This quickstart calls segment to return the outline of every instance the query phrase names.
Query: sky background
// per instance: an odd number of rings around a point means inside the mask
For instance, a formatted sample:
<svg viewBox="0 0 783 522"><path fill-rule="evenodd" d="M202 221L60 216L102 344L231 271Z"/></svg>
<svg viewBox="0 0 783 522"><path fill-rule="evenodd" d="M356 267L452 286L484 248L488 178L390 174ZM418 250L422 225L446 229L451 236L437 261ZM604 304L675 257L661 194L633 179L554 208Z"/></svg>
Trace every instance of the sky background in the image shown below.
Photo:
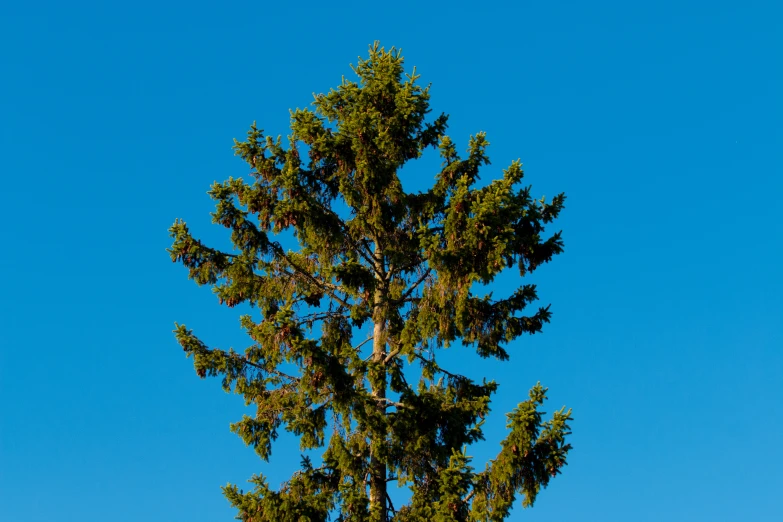
<svg viewBox="0 0 783 522"><path fill-rule="evenodd" d="M551 389L547 412L566 405L575 409L570 462L531 509L514 508L511 521L783 521L783 406L782 152L783 148L783 3L748 1L564 2L248 2L220 8L195 2L67 3L5 3L0 16L1 179L0 234L0 519L10 522L66 521L229 521L235 514L218 489L262 471L275 486L294 470L300 457L293 438L281 437L270 464L264 464L227 427L243 414L242 398L219 391L219 382L198 380L171 333L175 321L186 324L211 345L246 347L236 311L219 306L208 288L198 288L167 255L169 225L183 217L196 235L219 245L228 241L221 228L210 224L209 184L248 172L230 148L255 119L269 134L286 134L289 109L308 106L314 93L335 87L373 40L403 48L406 59L432 87L432 112L451 114L449 133L463 151L472 132L487 131L492 162L481 179L492 180L514 159L521 158L535 196L567 193L567 207L557 225L564 233L565 252L534 275L543 304L551 303L554 317L542 334L512 343L510 364L481 361L467 349L454 348L447 353L454 369L499 380L485 443L469 451L481 468L504 434L504 417L538 380ZM405 169L407 187L424 186L433 178L438 160L431 155Z"/></svg>

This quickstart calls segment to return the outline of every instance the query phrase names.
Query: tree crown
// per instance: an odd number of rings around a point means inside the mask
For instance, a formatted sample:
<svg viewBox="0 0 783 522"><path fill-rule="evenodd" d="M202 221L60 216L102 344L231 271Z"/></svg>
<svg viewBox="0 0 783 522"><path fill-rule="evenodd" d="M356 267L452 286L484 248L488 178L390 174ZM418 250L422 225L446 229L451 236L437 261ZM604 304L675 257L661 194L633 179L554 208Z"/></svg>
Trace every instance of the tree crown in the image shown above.
<svg viewBox="0 0 783 522"><path fill-rule="evenodd" d="M253 124L244 142L235 142L235 151L250 167L251 179L233 178L213 185L209 193L217 205L212 220L230 230L233 253L207 247L178 219L172 227L171 259L185 265L196 283L212 286L220 303L231 307L246 302L259 312L241 316L241 324L253 343L243 352L209 348L182 324L175 334L201 377L221 376L224 389L240 394L257 410L230 427L263 459L270 458L273 442L281 426L299 436L302 449L326 447L319 467L304 457L301 469L278 490L271 490L263 476L254 477L255 490L245 493L230 485L224 491L244 521L323 520L335 513L339 520L503 520L518 493L529 506L567 460L570 411L560 410L547 422L539 410L546 392L539 384L508 417L509 434L496 457L480 473L471 469L465 447L483 438L481 429L496 382L477 383L438 365L437 351L457 341L474 348L479 356L508 359L507 345L521 335L537 333L550 318L549 306L525 316L524 310L538 298L535 285L523 284L506 299L475 295L474 283L489 283L503 270L515 267L523 277L563 250L560 232L545 238L545 226L559 216L565 196L536 200L522 184L522 164L514 161L498 179L478 189L479 168L489 163L485 134L472 136L464 159L446 134L447 118L444 114L429 122L429 87L420 87L417 73L405 74L401 52L374 45L353 70L358 78L314 98L313 109L293 110L287 148ZM406 193L398 175L401 167L430 147L438 149L444 163L427 192ZM413 498L395 510L385 486L391 479L410 486ZM293 234L299 250L286 250L278 237L284 230Z"/></svg>

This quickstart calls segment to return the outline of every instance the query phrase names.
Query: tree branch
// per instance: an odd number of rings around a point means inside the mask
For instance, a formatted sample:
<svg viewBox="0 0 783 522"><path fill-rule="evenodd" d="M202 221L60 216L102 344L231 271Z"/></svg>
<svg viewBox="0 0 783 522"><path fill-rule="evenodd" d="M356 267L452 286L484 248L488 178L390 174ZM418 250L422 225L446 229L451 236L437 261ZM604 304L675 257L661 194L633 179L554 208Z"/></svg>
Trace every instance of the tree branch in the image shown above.
<svg viewBox="0 0 783 522"><path fill-rule="evenodd" d="M350 304L343 299L336 295L335 291L342 290L339 286L323 281L320 281L304 270L291 260L283 250L280 244L275 241L272 246L276 253L287 262L288 265L298 274L304 277L318 288L329 295L340 304L347 308L350 308Z"/></svg>
<svg viewBox="0 0 783 522"><path fill-rule="evenodd" d="M467 504L475 494L476 490L475 485L473 489L470 493L462 502L465 504Z"/></svg>
<svg viewBox="0 0 783 522"><path fill-rule="evenodd" d="M384 365L391 361L398 353L399 355L400 350L401 349L397 348L387 355L387 356L383 361Z"/></svg>
<svg viewBox="0 0 783 522"><path fill-rule="evenodd" d="M426 280L432 271L432 267L428 267L425 271L416 282L412 284L408 290L396 301L398 302L402 302L406 300L424 280Z"/></svg>
<svg viewBox="0 0 783 522"><path fill-rule="evenodd" d="M379 402L383 402L387 403L387 406L394 406L397 408L410 408L410 406L406 405L406 404L394 401L385 397L371 397L375 400Z"/></svg>
<svg viewBox="0 0 783 522"><path fill-rule="evenodd" d="M463 378L464 377L450 372L444 369L438 365L435 361L431 361L425 358L420 354L414 351L413 355L416 358L427 364L433 365L435 368L435 373L442 373L452 378L457 379Z"/></svg>
<svg viewBox="0 0 783 522"><path fill-rule="evenodd" d="M375 268L372 253L370 250L365 250L367 247L354 240L350 233L348 225L339 217L339 215L329 208L326 207L314 198L310 198L312 203L316 204L325 214L329 215L337 221L345 237L350 245L370 266L380 277Z"/></svg>
<svg viewBox="0 0 783 522"><path fill-rule="evenodd" d="M393 514L396 514L397 512L394 507L392 503L392 501L387 490L386 495L386 497L388 501L390 512L391 510Z"/></svg>
<svg viewBox="0 0 783 522"><path fill-rule="evenodd" d="M233 353L218 349L212 349L211 352L218 351L224 354L224 356L231 357L239 361L243 364L253 367L267 373L280 377L288 379L292 383L298 383L302 379L287 374L278 370L265 368L264 366L254 363L243 357L238 353Z"/></svg>
<svg viewBox="0 0 783 522"><path fill-rule="evenodd" d="M368 342L372 341L374 338L374 336L371 336L366 339L353 348L355 350L357 350L362 346Z"/></svg>

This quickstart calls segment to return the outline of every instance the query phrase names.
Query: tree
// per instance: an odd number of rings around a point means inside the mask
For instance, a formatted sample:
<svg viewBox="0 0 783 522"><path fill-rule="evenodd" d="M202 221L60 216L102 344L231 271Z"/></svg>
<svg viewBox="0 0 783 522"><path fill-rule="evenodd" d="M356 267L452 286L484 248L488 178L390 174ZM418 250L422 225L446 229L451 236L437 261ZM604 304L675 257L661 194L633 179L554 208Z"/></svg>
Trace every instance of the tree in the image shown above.
<svg viewBox="0 0 783 522"><path fill-rule="evenodd" d="M302 450L325 448L319 463L304 455L300 469L276 491L259 475L252 478L255 488L247 493L230 484L223 491L243 521L353 520L394 521L504 520L518 494L524 506L532 505L540 489L566 465L571 412L561 409L545 422L540 409L547 392L539 383L508 417L509 432L497 456L481 472L472 469L466 447L482 438L482 427L497 382L477 382L439 366L437 352L456 343L474 348L479 356L508 360L505 345L522 335L539 332L551 316L548 305L526 316L522 312L537 299L535 284L524 284L503 300L473 293L473 283L490 283L502 270L516 267L523 277L563 250L559 231L544 240L545 226L558 216L565 196L536 200L520 184L524 174L518 160L503 171L503 177L477 189L479 168L489 163L485 134L470 137L468 155L463 160L447 135L447 115L429 121L429 87L421 88L416 73L404 74L401 52L374 44L355 68L358 82L344 80L336 90L314 96L313 109L293 110L287 148L253 124L245 142L235 142L235 151L251 168L252 183L240 178L214 184L209 194L217 202L212 221L230 230L233 253L211 248L192 236L185 222L177 220L171 228L171 259L188 267L190 278L200 285L211 285L220 303L232 307L244 302L259 311L241 317L241 325L253 342L243 353L208 347L183 325L176 325L176 337L200 377L221 376L224 390L239 393L256 411L230 427L266 461L281 427L299 436ZM429 147L437 148L444 162L430 190L413 194L404 191L398 171ZM413 493L407 505L394 508L386 487L391 480L407 485ZM281 242L286 230L297 240L298 251L286 250Z"/></svg>

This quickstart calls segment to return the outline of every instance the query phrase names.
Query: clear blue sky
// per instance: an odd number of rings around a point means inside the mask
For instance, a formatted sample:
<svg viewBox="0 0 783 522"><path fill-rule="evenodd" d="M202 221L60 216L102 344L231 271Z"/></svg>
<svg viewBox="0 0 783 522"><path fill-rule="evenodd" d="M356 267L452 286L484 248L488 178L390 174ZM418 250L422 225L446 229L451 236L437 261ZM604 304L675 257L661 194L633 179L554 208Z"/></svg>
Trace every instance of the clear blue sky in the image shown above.
<svg viewBox="0 0 783 522"><path fill-rule="evenodd" d="M783 309L782 243L783 77L782 3L749 1L427 3L245 2L226 7L166 2L6 4L0 17L1 113L0 350L0 519L10 522L230 521L234 516L218 487L264 471L276 485L299 461L294 442L284 436L266 466L227 429L242 413L241 399L197 378L171 334L174 321L184 322L212 345L244 347L236 311L219 307L209 289L196 287L167 257L168 225L184 217L196 235L223 244L227 238L209 222L208 184L247 172L230 147L254 119L271 134L286 133L289 109L310 104L311 94L335 87L373 40L398 47L432 87L433 109L451 113L450 134L464 150L469 133L487 131L493 165L482 174L486 181L519 156L537 195L569 195L561 221L567 251L535 276L542 299L555 313L544 334L514 343L510 365L480 362L466 350L449 352L457 370L491 374L501 383L484 445L470 452L480 460L495 452L507 412L538 379L551 389L550 411L565 404L574 408L571 463L529 511L516 507L511 521L783 521ZM432 160L405 172L429 180Z"/></svg>

